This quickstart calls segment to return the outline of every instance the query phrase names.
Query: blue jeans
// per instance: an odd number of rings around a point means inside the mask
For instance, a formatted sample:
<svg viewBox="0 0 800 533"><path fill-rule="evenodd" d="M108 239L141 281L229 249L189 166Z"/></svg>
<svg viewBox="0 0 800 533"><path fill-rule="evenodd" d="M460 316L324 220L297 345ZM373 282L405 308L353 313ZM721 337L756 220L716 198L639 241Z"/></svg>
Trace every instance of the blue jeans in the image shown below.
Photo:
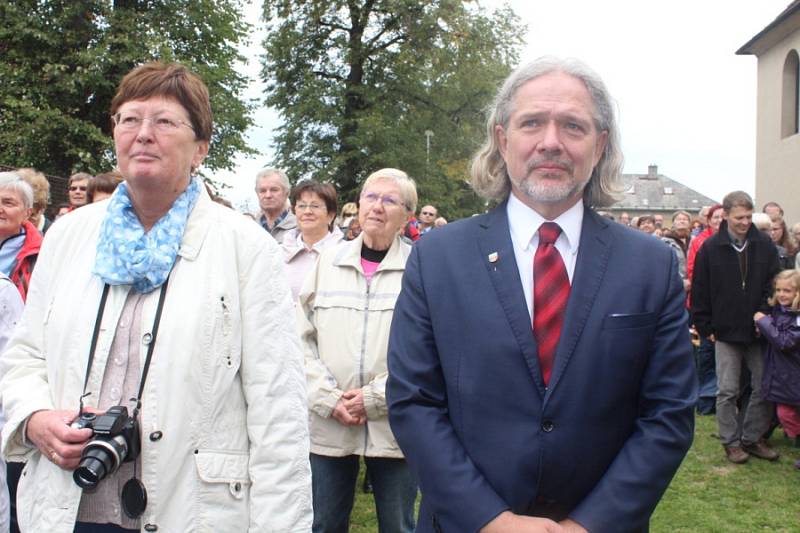
<svg viewBox="0 0 800 533"><path fill-rule="evenodd" d="M349 529L349 522L354 500L355 489L359 468L359 456L331 457L311 453L310 458L312 477L313 499L313 533L347 533ZM378 519L379 533L413 533L415 527L414 507L417 491L417 484L411 471L404 459L364 457L373 489Z"/></svg>
<svg viewBox="0 0 800 533"><path fill-rule="evenodd" d="M699 385L697 410L700 415L709 415L714 413L715 409L717 389L717 381L715 355L715 344L706 338L703 338L696 350L696 363Z"/></svg>

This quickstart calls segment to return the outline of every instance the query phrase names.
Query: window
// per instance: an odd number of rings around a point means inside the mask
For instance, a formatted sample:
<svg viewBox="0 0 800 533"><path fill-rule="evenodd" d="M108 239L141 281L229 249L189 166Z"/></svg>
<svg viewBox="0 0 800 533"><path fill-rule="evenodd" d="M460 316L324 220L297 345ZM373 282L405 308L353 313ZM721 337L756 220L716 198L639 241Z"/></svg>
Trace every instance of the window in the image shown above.
<svg viewBox="0 0 800 533"><path fill-rule="evenodd" d="M798 107L800 106L800 93L798 85L799 78L798 73L800 66L800 62L797 51L791 50L787 56L784 64L783 73L781 108L781 136L785 138L798 133L799 119Z"/></svg>
<svg viewBox="0 0 800 533"><path fill-rule="evenodd" d="M667 195L672 195L673 193L673 188L671 187L664 187L664 194Z"/></svg>

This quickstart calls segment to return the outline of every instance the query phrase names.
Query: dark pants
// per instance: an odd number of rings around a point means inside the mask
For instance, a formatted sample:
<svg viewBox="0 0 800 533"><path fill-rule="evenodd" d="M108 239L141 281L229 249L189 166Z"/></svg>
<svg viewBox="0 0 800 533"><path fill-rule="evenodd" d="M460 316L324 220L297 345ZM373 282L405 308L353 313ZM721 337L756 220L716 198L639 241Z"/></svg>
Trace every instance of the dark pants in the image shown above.
<svg viewBox="0 0 800 533"><path fill-rule="evenodd" d="M10 506L10 533L20 533L17 522L16 503L16 498L17 488L25 463L9 462L6 464L7 474L7 483L9 492Z"/></svg>
<svg viewBox="0 0 800 533"><path fill-rule="evenodd" d="M121 526L110 524L100 524L77 522L75 527L73 533L139 533L138 529L134 530L122 528Z"/></svg>
<svg viewBox="0 0 800 533"><path fill-rule="evenodd" d="M310 459L312 474L313 502L313 533L347 533L349 529L349 522L354 500L355 487L359 470L359 456L333 457L311 454ZM378 519L378 532L383 533L412 533L414 529L414 507L417 491L416 482L405 460L385 458L364 457L367 466L375 500Z"/></svg>
<svg viewBox="0 0 800 533"><path fill-rule="evenodd" d="M710 415L715 413L717 386L716 366L715 357L715 344L706 338L703 338L695 352L696 356L696 363L699 385L697 408L698 413L702 415Z"/></svg>

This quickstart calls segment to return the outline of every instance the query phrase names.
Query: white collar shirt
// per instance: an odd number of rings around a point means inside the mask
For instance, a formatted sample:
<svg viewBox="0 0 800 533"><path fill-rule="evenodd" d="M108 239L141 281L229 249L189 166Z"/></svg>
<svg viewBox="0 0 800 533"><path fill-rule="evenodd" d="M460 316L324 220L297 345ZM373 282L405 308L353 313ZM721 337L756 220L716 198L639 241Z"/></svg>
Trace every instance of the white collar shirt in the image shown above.
<svg viewBox="0 0 800 533"><path fill-rule="evenodd" d="M533 313L533 261L539 242L538 230L543 223L548 221L538 213L523 203L512 193L509 197L506 207L512 243L528 310L532 321ZM555 245L563 260L571 285L575 268L579 245L584 212L582 199L551 222L558 224L562 230L557 239Z"/></svg>

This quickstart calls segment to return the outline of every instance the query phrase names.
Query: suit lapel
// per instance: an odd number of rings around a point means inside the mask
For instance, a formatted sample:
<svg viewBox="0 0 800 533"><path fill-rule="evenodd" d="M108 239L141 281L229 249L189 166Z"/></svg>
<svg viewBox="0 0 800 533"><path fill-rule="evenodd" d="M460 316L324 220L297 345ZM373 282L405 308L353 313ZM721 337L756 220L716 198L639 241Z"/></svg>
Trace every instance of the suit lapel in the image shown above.
<svg viewBox="0 0 800 533"><path fill-rule="evenodd" d="M537 347L533 336L532 325L522 287L509 229L505 202L486 215L480 223L480 230L478 234L478 244L480 257L487 269L489 277L526 363L536 386L543 397L545 392L537 356Z"/></svg>
<svg viewBox="0 0 800 533"><path fill-rule="evenodd" d="M611 232L607 231L609 223L590 209L585 207L576 266L561 335L558 345L548 395L555 389L572 355L587 321L606 272L611 249Z"/></svg>

